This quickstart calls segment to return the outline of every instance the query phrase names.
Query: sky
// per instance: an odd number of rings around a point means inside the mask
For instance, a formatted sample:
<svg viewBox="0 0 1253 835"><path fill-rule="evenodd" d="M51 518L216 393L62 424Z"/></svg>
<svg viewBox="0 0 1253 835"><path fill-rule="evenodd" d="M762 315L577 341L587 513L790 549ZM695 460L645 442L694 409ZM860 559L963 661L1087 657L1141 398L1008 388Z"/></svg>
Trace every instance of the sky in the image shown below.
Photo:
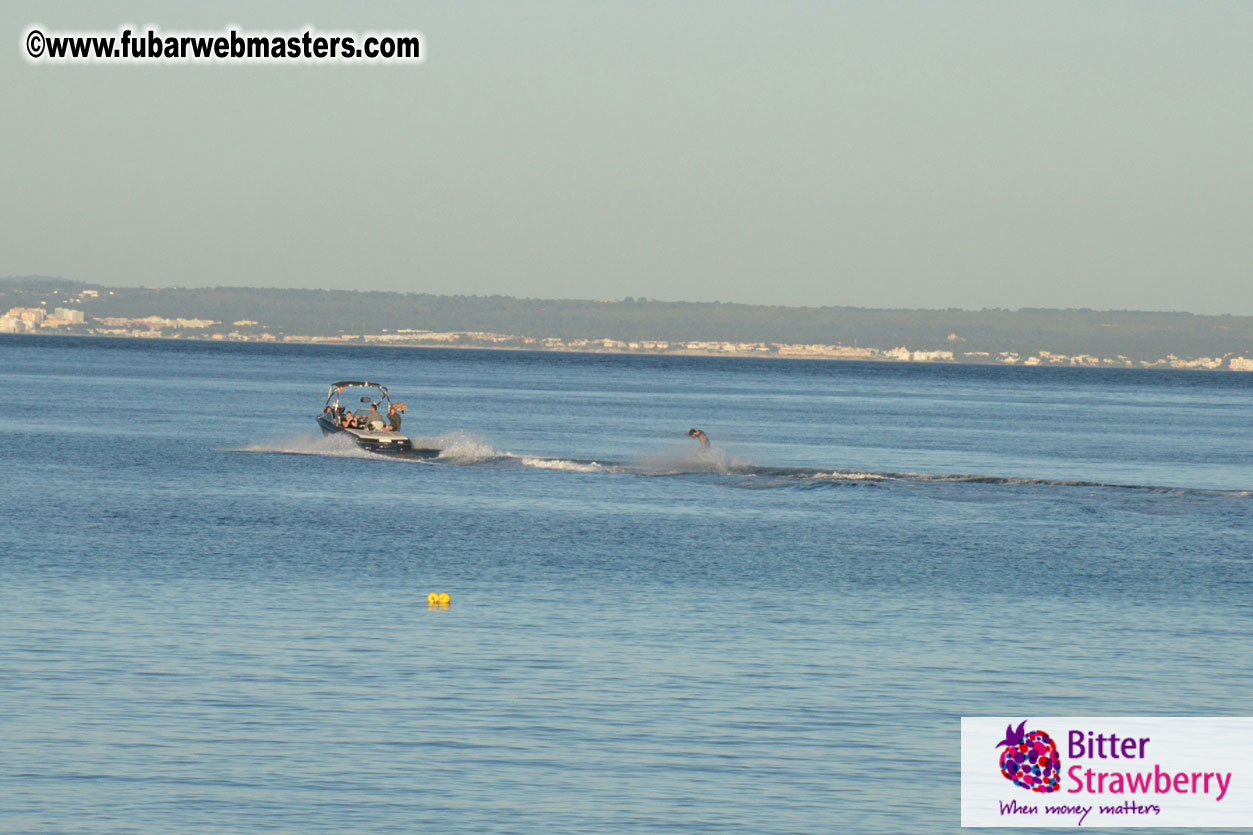
<svg viewBox="0 0 1253 835"><path fill-rule="evenodd" d="M908 308L1075 307L1253 314L1253 2L963 2L615 1L592 2L154 3L7 3L0 7L0 196L0 276L50 275L106 285L296 287L568 298L620 298ZM156 25L165 31L215 29L419 30L425 38L426 62L412 66L30 65L23 58L22 35L32 23L48 32Z"/></svg>

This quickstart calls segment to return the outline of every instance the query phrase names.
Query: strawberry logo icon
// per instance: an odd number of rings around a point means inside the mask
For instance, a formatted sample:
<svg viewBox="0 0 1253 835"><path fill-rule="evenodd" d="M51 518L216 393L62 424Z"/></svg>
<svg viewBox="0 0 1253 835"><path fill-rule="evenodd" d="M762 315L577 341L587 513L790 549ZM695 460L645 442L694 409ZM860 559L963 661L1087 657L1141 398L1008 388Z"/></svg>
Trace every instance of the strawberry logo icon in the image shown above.
<svg viewBox="0 0 1253 835"><path fill-rule="evenodd" d="M1050 793L1059 790L1060 761L1057 748L1051 737L1043 731L1035 730L1024 733L1026 725L1025 719L1017 728L1007 726L1005 739L996 746L1005 748L1000 755L999 763L1002 775L1016 785L1033 792Z"/></svg>

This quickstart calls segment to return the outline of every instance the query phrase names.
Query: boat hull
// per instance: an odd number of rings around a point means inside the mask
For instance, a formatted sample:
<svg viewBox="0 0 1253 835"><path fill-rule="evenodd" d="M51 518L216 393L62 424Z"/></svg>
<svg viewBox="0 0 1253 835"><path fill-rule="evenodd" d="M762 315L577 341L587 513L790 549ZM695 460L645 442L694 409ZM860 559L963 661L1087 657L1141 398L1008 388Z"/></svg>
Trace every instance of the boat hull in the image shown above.
<svg viewBox="0 0 1253 835"><path fill-rule="evenodd" d="M370 452L393 455L402 455L408 457L432 458L440 455L440 450L429 448L415 448L409 438L397 432L349 429L337 425L324 416L318 416L317 422L324 435L342 435L350 438L361 448Z"/></svg>

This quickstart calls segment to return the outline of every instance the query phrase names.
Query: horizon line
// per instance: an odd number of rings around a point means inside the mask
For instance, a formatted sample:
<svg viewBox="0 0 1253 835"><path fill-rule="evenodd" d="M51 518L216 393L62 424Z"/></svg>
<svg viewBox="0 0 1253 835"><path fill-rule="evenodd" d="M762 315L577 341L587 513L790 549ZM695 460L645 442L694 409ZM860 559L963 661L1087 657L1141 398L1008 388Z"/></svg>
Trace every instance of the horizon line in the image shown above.
<svg viewBox="0 0 1253 835"><path fill-rule="evenodd" d="M1184 310L1154 310L1127 308L1056 307L994 307L972 308L951 307L945 308L873 307L853 305L814 305L770 304L713 300L666 299L627 296L620 299L523 296L500 294L457 294L414 291L237 285L201 285L197 286L104 284L47 275L10 275L0 277L0 284L39 281L59 282L90 288L169 291L220 290L236 290L319 293L373 294L460 299L504 299L535 302L572 302L606 304L675 304L736 306L750 308L770 308L790 310L840 310L882 312L969 313L1022 313L1041 312L1181 315L1220 318L1253 318L1253 314L1223 313L1202 313Z"/></svg>

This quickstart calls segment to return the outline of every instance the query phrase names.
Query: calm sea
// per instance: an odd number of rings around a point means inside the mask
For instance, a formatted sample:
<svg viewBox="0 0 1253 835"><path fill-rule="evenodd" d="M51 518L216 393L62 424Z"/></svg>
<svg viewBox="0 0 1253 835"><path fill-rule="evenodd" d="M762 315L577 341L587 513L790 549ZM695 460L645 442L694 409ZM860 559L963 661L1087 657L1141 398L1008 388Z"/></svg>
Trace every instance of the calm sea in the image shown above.
<svg viewBox="0 0 1253 835"><path fill-rule="evenodd" d="M0 832L743 832L956 832L959 822L958 736L960 715L1250 715L1253 581L1253 374L982 367L14 337L0 338ZM404 429L447 450L435 461L384 459L318 436L313 420L333 379L385 382L409 407ZM703 427L716 446L701 455L686 430ZM427 607L430 591L452 595L448 609Z"/></svg>

